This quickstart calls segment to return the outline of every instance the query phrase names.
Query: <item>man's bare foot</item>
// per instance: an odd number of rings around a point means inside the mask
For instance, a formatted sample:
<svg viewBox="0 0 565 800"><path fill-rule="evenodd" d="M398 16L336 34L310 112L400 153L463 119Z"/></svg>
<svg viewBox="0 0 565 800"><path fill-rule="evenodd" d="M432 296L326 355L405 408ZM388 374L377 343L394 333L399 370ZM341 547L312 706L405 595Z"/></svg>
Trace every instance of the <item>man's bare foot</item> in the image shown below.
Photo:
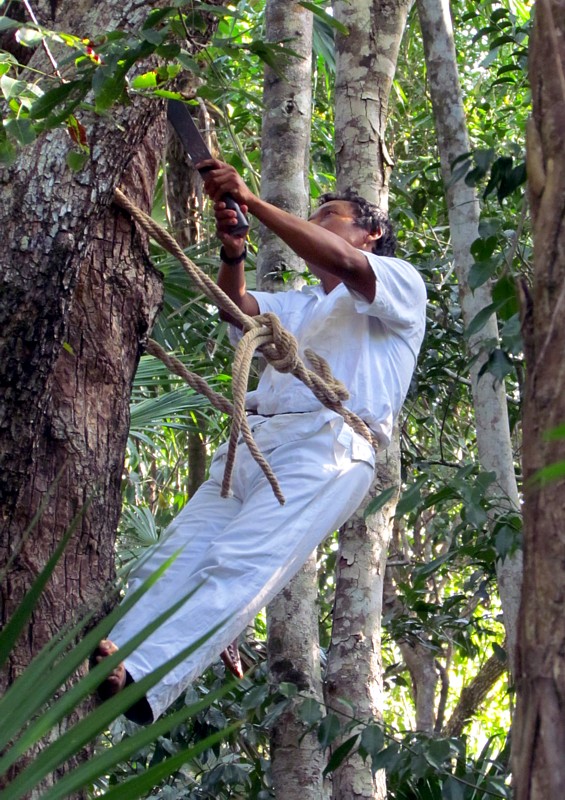
<svg viewBox="0 0 565 800"><path fill-rule="evenodd" d="M115 696L133 681L122 662L102 681L97 690L97 694L100 700L105 701ZM142 697L123 713L127 718L140 725L150 724L153 720L153 712L146 698ZM106 658L117 652L119 648L111 640L102 640L90 658L90 664L91 668Z"/></svg>
<svg viewBox="0 0 565 800"><path fill-rule="evenodd" d="M124 665L120 663L104 680L97 689L97 693L101 700L106 700L120 692L126 685L127 672ZM92 655L90 661L91 667L99 663L104 659L112 655L118 651L118 647L114 643L109 640L102 640Z"/></svg>
<svg viewBox="0 0 565 800"><path fill-rule="evenodd" d="M228 646L221 654L221 658L225 666L232 674L238 678L243 678L243 670L238 645L238 641L237 639L228 645Z"/></svg>

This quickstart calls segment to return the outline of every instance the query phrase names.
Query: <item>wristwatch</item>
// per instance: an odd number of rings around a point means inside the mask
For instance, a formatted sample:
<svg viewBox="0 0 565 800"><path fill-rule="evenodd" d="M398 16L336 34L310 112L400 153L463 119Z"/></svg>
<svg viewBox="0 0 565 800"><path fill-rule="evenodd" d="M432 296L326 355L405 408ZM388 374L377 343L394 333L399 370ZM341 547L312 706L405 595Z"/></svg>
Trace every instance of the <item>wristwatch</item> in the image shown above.
<svg viewBox="0 0 565 800"><path fill-rule="evenodd" d="M239 256L233 257L228 257L225 251L223 245L220 250L220 258L223 263L230 266L234 266L240 263L246 259L247 255L247 247L245 246L242 252Z"/></svg>

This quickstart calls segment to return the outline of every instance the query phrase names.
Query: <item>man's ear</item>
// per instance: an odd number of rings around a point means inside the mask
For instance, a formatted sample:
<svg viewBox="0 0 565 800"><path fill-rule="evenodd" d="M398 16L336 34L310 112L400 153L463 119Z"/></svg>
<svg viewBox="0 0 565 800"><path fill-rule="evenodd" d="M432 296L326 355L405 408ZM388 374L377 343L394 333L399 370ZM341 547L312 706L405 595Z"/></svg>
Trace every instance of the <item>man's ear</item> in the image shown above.
<svg viewBox="0 0 565 800"><path fill-rule="evenodd" d="M382 228L380 226L375 229L371 231L367 231L366 234L365 243L369 244L381 238L383 234Z"/></svg>

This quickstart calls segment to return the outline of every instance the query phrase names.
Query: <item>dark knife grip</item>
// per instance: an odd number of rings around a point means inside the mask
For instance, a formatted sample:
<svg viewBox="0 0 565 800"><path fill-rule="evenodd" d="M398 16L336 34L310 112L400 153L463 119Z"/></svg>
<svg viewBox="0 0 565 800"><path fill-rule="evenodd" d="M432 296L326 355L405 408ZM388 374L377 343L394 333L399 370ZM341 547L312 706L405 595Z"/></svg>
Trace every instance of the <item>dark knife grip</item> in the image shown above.
<svg viewBox="0 0 565 800"><path fill-rule="evenodd" d="M229 193L222 197L222 201L225 202L227 208L235 211L237 216L237 223L234 227L230 229L230 232L236 235L245 235L248 231L250 226L246 217L242 212L238 204ZM199 173L203 177L214 168L210 166L199 169Z"/></svg>
<svg viewBox="0 0 565 800"><path fill-rule="evenodd" d="M250 226L246 217L242 212L238 203L234 200L230 194L227 194L222 197L223 202L225 202L227 208L235 211L237 215L237 224L230 229L230 233L237 235L245 235L248 231Z"/></svg>

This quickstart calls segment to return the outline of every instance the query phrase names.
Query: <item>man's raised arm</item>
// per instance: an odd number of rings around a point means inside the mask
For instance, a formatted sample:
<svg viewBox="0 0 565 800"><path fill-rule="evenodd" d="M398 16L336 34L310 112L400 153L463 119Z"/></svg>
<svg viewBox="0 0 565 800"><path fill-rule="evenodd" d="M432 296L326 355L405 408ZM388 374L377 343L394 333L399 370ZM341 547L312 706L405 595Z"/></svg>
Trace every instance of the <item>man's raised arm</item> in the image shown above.
<svg viewBox="0 0 565 800"><path fill-rule="evenodd" d="M351 226L352 234L349 240L318 224L301 219L260 199L250 191L235 169L213 158L196 166L211 168L204 177L204 183L207 193L216 203L217 209L226 192L290 246L319 277L323 272L373 300L375 292L375 278L367 260L358 249L367 249L364 242L370 235L359 227ZM221 230L225 232L230 226L235 224L235 213L223 208L221 219Z"/></svg>

